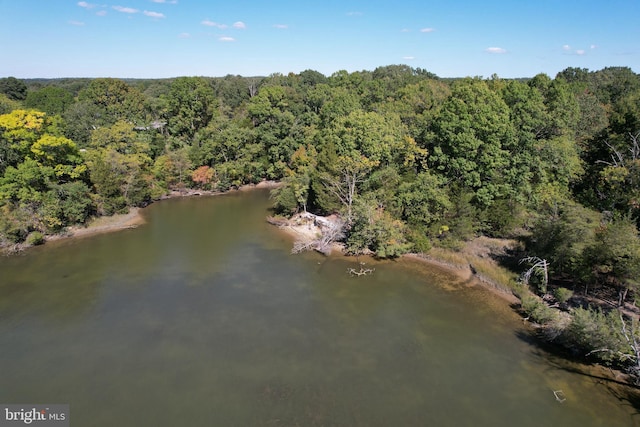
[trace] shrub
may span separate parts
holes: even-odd
[[[553,322],[557,317],[556,310],[551,308],[540,298],[532,294],[527,294],[522,297],[521,302],[522,309],[531,319],[540,324],[544,325]]]
[[[566,328],[562,337],[565,345],[570,348],[585,356],[590,356],[606,364],[623,365],[629,362],[628,352],[630,353],[628,344],[622,333],[622,321],[617,310],[605,314],[602,310],[577,308],[573,313],[571,324]],[[627,328],[635,332],[633,328]]]
[[[553,294],[556,300],[561,304],[563,304],[567,302],[573,295],[573,291],[566,288],[561,287],[554,289]]]
[[[41,232],[37,231],[33,231],[28,235],[26,239],[26,243],[31,246],[35,246],[43,244],[45,241],[44,236]]]

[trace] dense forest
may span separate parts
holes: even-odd
[[[194,189],[220,191],[267,179],[283,183],[273,194],[274,209],[285,217],[304,210],[322,214],[338,213],[344,221],[344,243],[351,254],[367,252],[383,258],[440,247],[456,250],[466,240],[479,235],[520,239],[524,244],[525,273],[519,283],[523,308],[532,319],[545,327],[546,336],[589,358],[640,373],[640,335],[636,317],[620,310],[586,305],[569,309],[567,303],[574,295],[601,292],[613,297],[619,307],[634,306],[640,271],[640,77],[627,67],[612,67],[597,71],[569,67],[553,78],[543,74],[528,79],[508,80],[493,76],[489,78],[442,79],[424,70],[396,65],[358,72],[339,71],[328,77],[311,69],[295,74],[248,78],[230,75],[222,78],[186,77],[157,80],[0,78],[0,246],[41,243],[45,234],[57,233],[96,216],[123,212],[132,206],[143,206],[172,190]]]

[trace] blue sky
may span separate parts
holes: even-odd
[[[423,68],[442,77],[482,76],[531,77],[541,72],[552,76],[569,66],[596,70],[609,66],[627,66],[640,73],[640,0],[575,1],[571,0],[540,0],[484,1],[454,0],[389,1],[327,0],[312,2],[297,0],[250,1],[244,0],[205,1],[197,0],[0,0],[0,77],[85,77],[156,78],[182,76],[223,76],[229,74],[248,76],[295,72],[312,69],[328,75],[340,70],[372,70],[381,65],[400,64]]]

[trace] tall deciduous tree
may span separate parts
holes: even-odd
[[[133,123],[142,119],[144,114],[144,96],[136,89],[131,87],[126,83],[120,79],[106,78],[99,78],[91,81],[88,86],[79,93],[78,97],[80,101],[85,101],[96,107],[101,114],[96,118],[98,119],[94,126],[111,125],[119,120],[123,120]]]
[[[25,106],[31,108],[43,111],[50,115],[58,114],[62,114],[73,104],[74,100],[73,95],[68,91],[62,88],[53,86],[47,86],[36,91],[29,91],[25,100]]]
[[[190,142],[196,133],[201,129],[205,128],[212,118],[218,105],[213,89],[209,83],[203,78],[199,77],[180,77],[173,81],[168,95],[167,102],[168,126],[171,134],[186,141]]]
[[[619,305],[623,304],[630,289],[636,289],[640,284],[640,238],[634,223],[628,220],[617,220],[598,228],[595,234],[595,243],[587,250],[585,264],[592,266],[594,275],[596,280],[607,285],[617,288],[619,295]]]
[[[514,130],[510,120],[508,107],[498,95],[490,90],[484,81],[477,79],[466,79],[454,84],[450,98],[444,103],[433,127],[433,147],[430,159],[437,170],[452,179],[459,180],[462,184],[475,192],[477,202],[483,206],[489,206],[496,198],[508,196],[512,191],[510,167],[511,159],[509,151],[515,145]]]

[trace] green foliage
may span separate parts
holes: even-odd
[[[29,91],[25,100],[25,107],[42,111],[43,111],[50,115],[63,114],[74,102],[74,97],[70,92],[60,87],[51,86],[47,86],[36,91]]]
[[[21,103],[10,98],[6,95],[0,92],[0,114],[7,114],[14,110],[21,109]]]
[[[204,78],[196,77],[179,77],[172,82],[169,93],[167,97],[167,112],[169,119],[168,127],[171,134],[186,141],[190,141],[199,130],[205,128],[212,118],[217,106],[217,101],[214,94],[213,89]]]
[[[582,354],[605,364],[625,365],[629,362],[630,350],[622,331],[622,319],[617,311],[611,311],[605,314],[602,310],[589,308],[576,308],[573,313],[571,322],[564,332],[561,338],[564,344]]]
[[[585,251],[595,244],[595,230],[600,225],[601,215],[574,202],[566,201],[555,206],[549,216],[541,216],[533,228],[531,237],[527,246],[530,252],[551,262],[551,270],[556,273],[563,273],[572,275],[577,279],[589,277],[588,266],[585,262]]]
[[[33,110],[27,110],[19,109],[0,116],[0,127],[3,139],[7,145],[11,150],[15,151],[18,156],[23,157],[27,154],[30,147],[43,133],[45,129],[45,113]]]
[[[557,288],[553,290],[553,295],[556,300],[560,303],[562,304],[566,303],[569,299],[571,299],[574,293],[574,292],[566,288],[562,287]]]
[[[136,89],[119,79],[107,78],[98,78],[91,81],[88,86],[79,93],[78,100],[83,101],[93,107],[98,113],[95,118],[94,126],[110,125],[120,120],[124,120],[132,122],[142,119],[144,108],[144,99],[142,94]]]
[[[45,239],[43,234],[41,232],[37,231],[32,231],[27,237],[25,241],[26,244],[30,246],[35,246],[40,245],[45,243]]]
[[[408,252],[411,246],[404,236],[405,228],[402,222],[394,218],[373,200],[367,200],[363,199],[357,201],[354,207],[353,217],[353,223],[346,242],[348,251],[355,254],[363,253],[369,251],[373,252],[377,258],[393,258]]]
[[[78,181],[73,181],[53,186],[51,190],[60,204],[60,216],[63,226],[85,223],[89,216],[93,211],[93,204],[89,187],[84,182]]]
[[[450,195],[452,206],[445,217],[446,225],[446,230],[441,227],[437,230],[442,242],[446,243],[446,246],[456,246],[455,240],[466,240],[472,237],[480,227],[478,210],[472,203],[474,196],[473,192],[466,191],[458,188],[451,192]]]
[[[593,243],[585,252],[585,264],[590,266],[597,282],[609,283],[618,288],[626,289],[635,288],[639,285],[640,271],[640,238],[634,223],[627,219],[621,219],[600,227],[596,230]]]
[[[539,297],[529,293],[525,293],[521,299],[521,306],[524,313],[530,317],[534,321],[542,325],[549,324],[557,320],[557,312],[551,308]]]
[[[408,226],[405,234],[407,240],[411,245],[411,251],[418,253],[426,253],[430,251],[432,247],[431,241],[428,236],[428,232],[425,228],[418,226]]]
[[[25,99],[27,95],[27,88],[26,84],[22,81],[14,77],[7,77],[5,78],[0,78],[0,93],[6,95],[9,99],[14,100],[21,101]]]
[[[432,246],[459,247],[462,241],[481,233],[499,237],[530,232],[527,250],[550,261],[551,282],[560,275],[582,284],[619,292],[622,299],[637,286],[637,226],[640,221],[640,150],[638,144],[640,125],[640,77],[624,66],[594,71],[568,68],[553,79],[543,73],[529,80],[475,79],[441,80],[431,73],[401,65],[388,65],[369,71],[339,71],[328,77],[312,70],[290,75],[274,74],[264,79],[227,76],[219,79],[194,77],[128,82],[117,79],[72,79],[38,82],[22,97],[18,79],[0,79],[1,84],[17,91],[20,102],[0,93],[0,241],[23,241],[31,231],[54,232],[91,215],[125,211],[129,205],[142,205],[172,189],[188,187],[223,190],[269,178],[283,182],[273,194],[275,208],[288,214],[308,209],[317,213],[341,213],[350,227],[347,238],[352,251],[371,251],[382,257],[394,256],[407,250],[426,251]]]
[[[0,180],[0,202],[5,201],[17,202],[22,204],[39,203],[42,199],[42,194],[47,191],[54,176],[52,167],[43,167],[34,160],[27,158],[16,167],[11,166],[6,169],[4,175]]]
[[[270,194],[273,201],[273,206],[276,213],[290,216],[298,212],[300,207],[294,186],[287,183],[285,185],[272,189]]]
[[[147,203],[150,197],[150,186],[146,175],[145,164],[141,162],[139,156],[123,154],[113,149],[92,151],[88,157],[88,162],[90,177],[95,189],[97,210],[100,214],[107,215],[126,211],[128,206],[141,206]]]
[[[508,151],[515,144],[515,132],[509,117],[509,110],[506,104],[497,94],[492,92],[484,81],[476,79],[466,79],[459,82],[454,83],[451,96],[443,105],[433,125],[433,145],[430,160],[439,172],[450,178],[457,180],[475,193],[476,202],[481,206],[489,206],[495,198],[510,194],[512,189],[509,177],[510,156]]]
[[[28,235],[29,231],[33,229],[32,225],[33,221],[32,213],[28,206],[16,206],[12,204],[4,203],[0,203],[0,244],[4,244],[5,242],[14,243],[19,243],[24,241]]]
[[[439,223],[443,221],[447,212],[451,210],[453,206],[446,188],[446,180],[442,177],[434,174],[429,171],[425,171],[416,175],[414,180],[410,181],[406,181],[399,185],[397,197],[402,208],[402,217],[408,224],[427,228],[436,223]]]
[[[515,231],[523,224],[523,206],[513,199],[497,199],[492,205],[479,212],[479,218],[483,232],[492,237],[506,237],[513,236]]]

